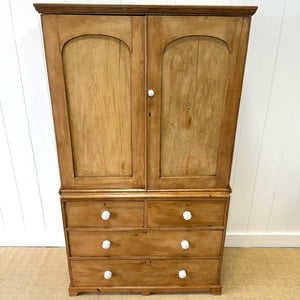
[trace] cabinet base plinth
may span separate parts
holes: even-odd
[[[154,293],[165,293],[196,292],[210,292],[214,295],[221,295],[222,287],[217,285],[212,286],[186,287],[178,287],[180,286],[174,287],[73,287],[69,286],[69,296],[76,296],[80,293],[89,293],[93,292],[106,293],[138,293],[145,296]]]
[[[211,293],[214,295],[221,295],[222,293],[222,287],[220,286],[221,287],[213,288],[211,289]]]

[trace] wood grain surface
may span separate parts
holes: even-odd
[[[217,163],[221,123],[223,118],[229,57],[227,44],[213,37],[193,36],[180,38],[168,44],[163,53],[162,69],[161,130],[160,137],[161,141],[160,158],[160,177],[168,177],[209,176],[215,176]]]
[[[128,287],[136,287],[140,286],[148,287],[177,286],[186,287],[191,286],[212,285],[216,284],[216,279],[218,263],[218,259],[188,260],[127,260],[90,260],[72,260],[71,263],[74,282],[74,286],[83,286],[90,287],[96,286],[103,287],[107,286]],[[112,278],[107,281],[104,277],[104,273],[107,269],[112,272]],[[186,270],[187,274],[187,278],[180,279],[178,275],[179,270]]]
[[[239,105],[242,74],[240,68],[245,58],[246,41],[248,36],[249,22],[241,17],[222,17],[148,16],[148,87],[155,91],[154,97],[148,99],[148,189],[181,188],[207,188],[228,187],[233,148],[233,139],[237,118],[236,109]]]
[[[192,200],[190,201],[148,201],[148,227],[168,227],[185,226],[189,227],[194,226],[224,226],[224,220],[226,201],[200,201]],[[183,217],[183,213],[186,211],[190,211],[193,217],[189,220],[185,220]]]
[[[126,16],[84,15],[88,10],[92,14],[130,11],[129,7],[119,6],[114,10],[108,6],[41,6],[36,8],[53,10],[57,15],[42,15],[51,92],[59,156],[62,181],[61,200],[70,275],[70,296],[82,291],[138,291],[145,295],[155,291],[210,291],[214,294],[221,294],[220,276],[230,192],[229,181],[236,124],[249,31],[250,19],[247,14],[254,13],[256,8],[248,8],[245,16],[240,16],[241,9],[214,8],[212,17],[210,7],[198,7],[198,16],[186,16],[194,13],[187,7],[175,10],[168,7],[132,7],[133,14],[155,12],[150,16]],[[109,220],[101,220],[102,211],[110,211]],[[104,279],[104,271],[112,271],[112,279]],[[181,269],[187,272],[187,278],[179,278],[178,273]],[[154,97],[147,97],[146,88],[154,90]],[[182,215],[187,211],[191,213],[191,219],[186,221]],[[104,249],[102,243],[106,240],[111,242],[109,249]],[[77,15],[59,15],[67,9],[72,14],[77,10]],[[188,249],[182,249],[181,241],[189,241]],[[161,15],[168,12],[174,16]]]
[[[62,187],[99,188],[145,188],[145,102],[140,100],[145,97],[145,81],[144,46],[145,30],[143,17],[91,16],[48,16],[42,16],[44,31],[45,45],[53,111],[53,115],[55,123]]]
[[[132,176],[131,125],[132,121],[131,110],[130,53],[130,49],[121,41],[115,38],[99,35],[93,36],[89,35],[72,39],[63,47],[63,56],[65,80],[67,95],[74,165],[74,175],[78,177],[91,176],[121,177]]]
[[[69,231],[68,234],[70,245],[70,252],[71,256],[103,256],[107,257],[116,256],[154,256],[203,257],[220,257],[221,243],[223,231],[185,230],[169,231],[151,230],[147,230],[109,231]],[[112,243],[109,249],[103,249],[102,244],[104,240],[108,240]],[[182,249],[181,244],[182,240],[188,240],[190,247],[187,249]]]
[[[90,202],[87,201],[83,202],[65,202],[66,222],[66,226],[71,227],[123,227],[143,227],[143,202],[137,201],[130,201],[126,202],[116,201],[104,201]],[[110,216],[109,220],[102,220],[101,216],[103,211],[110,211]]]
[[[233,7],[229,6],[182,6],[178,5],[174,6],[160,5],[159,7],[155,5],[103,5],[69,4],[51,4],[35,3],[34,6],[39,13],[48,14],[101,14],[124,15],[143,15],[147,14],[168,15],[205,15],[209,16],[214,15],[241,16],[250,16],[254,14],[257,9],[257,6],[237,6]]]

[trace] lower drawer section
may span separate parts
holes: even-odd
[[[88,287],[148,287],[179,286],[184,287],[206,285],[213,285],[217,284],[218,263],[219,259],[175,260],[161,260],[157,259],[145,260],[112,260],[90,259],[88,260],[72,260],[71,265],[73,281],[73,286]],[[105,279],[104,274],[111,279]]]

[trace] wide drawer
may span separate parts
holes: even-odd
[[[224,219],[226,203],[227,200],[184,200],[180,201],[148,201],[148,226],[153,227],[196,226],[224,226]],[[186,216],[191,218],[185,219]]]
[[[68,231],[70,251],[70,256],[172,256],[217,257],[220,255],[221,244],[223,231],[195,230],[179,230],[174,231],[170,230],[135,230],[125,231]],[[108,250],[103,248],[109,244]]]
[[[120,287],[159,286],[188,286],[211,285],[217,284],[218,259],[178,260],[102,260],[91,259],[87,260],[72,260],[71,265],[73,281],[73,286],[88,287],[101,287],[116,286]],[[111,271],[111,279],[105,279],[104,275],[106,271]],[[179,271],[185,271],[186,278],[179,278]]]
[[[141,201],[86,201],[82,202],[71,201],[65,202],[66,224],[67,227],[143,227],[143,207],[144,203]],[[108,220],[102,220],[102,212],[109,212],[110,216]]]

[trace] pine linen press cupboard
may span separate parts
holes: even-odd
[[[210,291],[214,294],[221,294],[220,275],[230,194],[229,183],[236,127],[251,18],[258,7],[208,6],[147,6],[35,4],[35,8],[41,15],[61,178],[60,193],[70,277],[69,293],[74,296],[81,292],[136,292],[144,294],[164,292]]]

